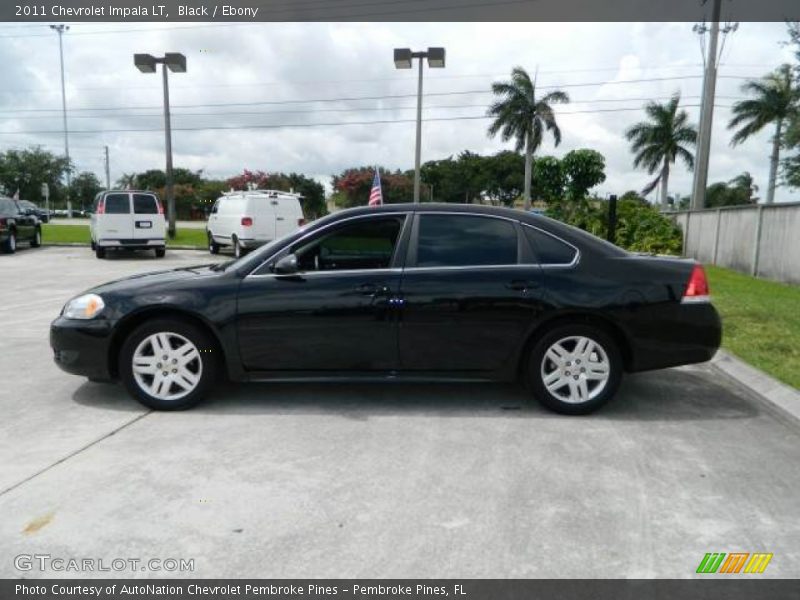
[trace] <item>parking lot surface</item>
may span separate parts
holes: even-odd
[[[21,249],[15,256],[0,255],[0,577],[181,576],[188,573],[18,571],[13,558],[21,554],[46,554],[67,559],[194,559],[194,577],[611,577],[691,578],[706,552],[769,552],[775,555],[762,577],[800,577],[800,427],[708,365],[628,376],[615,400],[598,414],[580,418],[555,415],[530,402],[520,387],[493,385],[414,385],[226,384],[196,409],[181,413],[149,413],[116,385],[92,383],[61,372],[53,363],[48,342],[48,325],[69,298],[97,283],[133,273],[212,261],[207,253],[168,250],[165,260],[131,254],[100,261],[86,248]]]

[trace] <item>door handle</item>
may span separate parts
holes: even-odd
[[[360,294],[374,296],[380,294],[386,294],[389,290],[388,286],[383,285],[364,283],[356,286],[355,291]]]
[[[522,280],[513,280],[505,286],[509,289],[515,291],[522,291],[524,292],[530,289],[536,289],[539,285],[536,281]]]

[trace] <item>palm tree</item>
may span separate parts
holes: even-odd
[[[733,185],[734,187],[742,189],[746,191],[748,195],[748,203],[756,203],[758,199],[753,196],[759,189],[755,182],[754,178],[748,171],[744,171],[743,173],[730,180],[728,183]]]
[[[658,170],[658,176],[644,188],[642,194],[647,196],[660,182],[661,186],[661,203],[665,208],[668,204],[668,184],[671,165],[680,157],[689,170],[694,168],[694,156],[685,146],[696,144],[697,134],[696,128],[688,122],[688,114],[684,109],[678,110],[680,94],[676,92],[666,104],[651,102],[644,107],[649,120],[635,124],[626,131],[626,138],[633,143],[631,147],[634,154],[634,167],[644,166],[651,175]]]
[[[517,153],[525,149],[524,201],[526,211],[531,208],[531,187],[533,155],[542,143],[544,131],[551,131],[556,145],[561,142],[561,134],[551,104],[570,102],[567,93],[558,90],[550,92],[537,100],[535,82],[522,67],[515,67],[511,73],[511,80],[492,83],[492,93],[502,98],[494,102],[489,108],[487,115],[495,118],[487,131],[492,138],[500,131],[503,142],[515,139]]]
[[[791,65],[783,64],[776,71],[758,80],[750,80],[742,85],[742,91],[752,95],[752,98],[736,102],[733,106],[733,116],[728,125],[729,129],[738,128],[731,141],[732,147],[740,144],[769,124],[775,123],[775,131],[772,141],[772,148],[766,203],[773,204],[784,124],[787,120],[798,115],[798,100],[800,96],[800,89],[796,88]]]
[[[123,173],[121,177],[117,180],[116,185],[121,189],[132,189],[136,187],[137,175],[134,173]]]

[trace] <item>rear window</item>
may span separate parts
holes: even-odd
[[[105,214],[129,214],[130,212],[129,194],[108,194],[105,199],[104,210]]]
[[[522,226],[538,264],[566,265],[572,263],[576,255],[577,251],[575,248],[556,238],[535,228]]]
[[[140,194],[134,194],[133,198],[134,212],[136,214],[158,214],[158,207],[156,198],[152,195]]]

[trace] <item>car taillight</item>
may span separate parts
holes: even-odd
[[[694,266],[689,278],[682,300],[683,303],[709,302],[710,298],[709,287],[705,272],[702,266],[698,264]]]
[[[0,229],[5,229],[7,224],[7,222],[5,218],[0,218]]]
[[[97,214],[104,214],[105,211],[104,200],[100,200],[98,204],[97,210]]]
[[[305,225],[306,221],[304,218],[298,218],[297,223],[298,227]]]
[[[248,227],[253,225],[253,219],[250,217],[242,217],[241,221],[241,225],[245,227]]]
[[[157,206],[157,211],[159,215],[163,215],[164,213],[163,205],[159,202],[157,200],[156,204]]]

